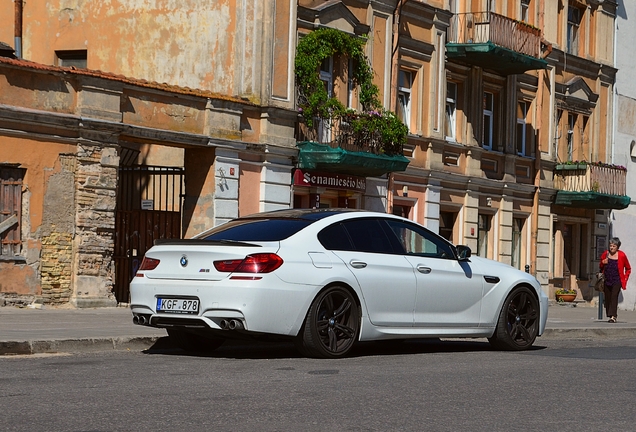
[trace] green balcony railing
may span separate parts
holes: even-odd
[[[624,167],[600,163],[574,162],[557,164],[555,168],[554,187],[558,190],[555,204],[585,208],[610,209],[619,209],[626,208],[630,202],[630,197],[626,195],[626,184],[627,172]]]
[[[491,12],[456,13],[452,18],[447,34],[447,56],[489,69],[494,69],[506,74],[522,73],[529,70],[543,69],[547,68],[547,62],[541,58],[541,30],[526,23]]]

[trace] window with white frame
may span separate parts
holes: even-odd
[[[554,153],[559,159],[560,155],[561,147],[559,144],[560,140],[562,137],[562,125],[561,121],[563,117],[563,109],[557,109],[555,115],[554,123],[555,123],[554,147]]]
[[[329,98],[333,97],[333,57],[328,57],[321,63],[319,76],[321,81],[323,82]],[[318,139],[320,143],[328,143],[331,139],[331,130],[329,122],[323,119],[318,119],[317,125]]]
[[[483,97],[483,124],[482,145],[485,149],[492,150],[494,129],[494,97],[493,93],[488,92],[484,92]]]
[[[398,110],[398,116],[402,122],[408,126],[410,126],[411,116],[411,102],[412,76],[412,72],[400,69],[398,75]]]
[[[516,137],[516,149],[518,155],[527,156],[527,130],[528,126],[526,122],[527,115],[528,111],[528,107],[526,102],[520,101],[517,105]]]
[[[530,0],[520,0],[520,20],[524,22],[529,22],[529,10]]]
[[[571,3],[568,5],[567,28],[567,34],[566,47],[567,53],[572,54],[578,54],[579,38],[579,29],[582,15],[582,11]]]
[[[353,60],[349,58],[348,63],[348,71],[347,75],[348,77],[347,88],[348,92],[347,97],[347,107],[351,109],[353,108],[353,95],[355,87],[353,76]]]
[[[568,119],[567,142],[567,160],[572,162],[574,155],[574,150],[575,129],[577,117],[576,114],[568,113]]]
[[[446,96],[445,119],[445,135],[447,139],[452,140],[456,140],[456,117],[457,95],[457,84],[452,82],[447,82]]]

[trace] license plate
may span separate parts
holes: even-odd
[[[193,313],[198,313],[199,309],[199,300],[195,299],[166,298],[165,298],[157,298],[157,306],[156,308],[157,312],[178,313],[182,313],[186,314]]]

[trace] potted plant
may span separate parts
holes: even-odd
[[[557,302],[561,303],[566,302],[573,302],[575,299],[577,295],[577,291],[573,289],[569,289],[561,288],[555,291],[555,295]]]

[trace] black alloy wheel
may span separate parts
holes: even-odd
[[[339,358],[348,354],[356,342],[360,327],[360,312],[354,295],[347,289],[341,286],[332,286],[319,294],[310,307],[303,327],[297,339],[297,346],[302,353],[310,357]]]
[[[540,314],[538,301],[536,296],[528,287],[520,287],[513,290],[505,301],[501,310],[495,332],[489,341],[493,347],[503,350],[524,350],[530,348],[538,335]]]

